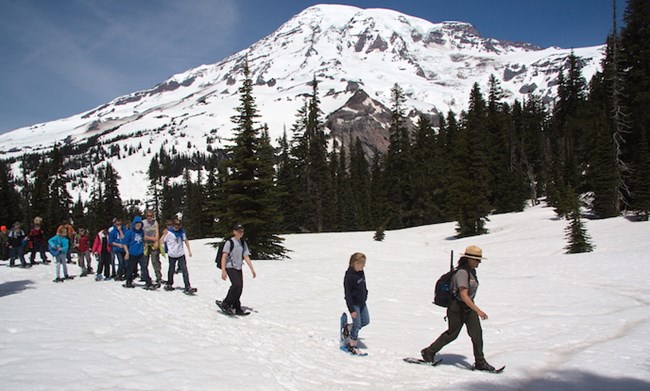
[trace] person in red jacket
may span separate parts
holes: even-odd
[[[94,272],[91,266],[90,247],[90,240],[86,229],[80,227],[77,244],[78,262],[81,269],[81,277],[87,276],[88,274]]]
[[[92,253],[96,255],[98,261],[96,281],[102,281],[102,270],[104,273],[103,280],[111,280],[111,259],[112,255],[111,250],[111,246],[109,242],[109,235],[108,228],[103,228],[96,236],[92,248]]]
[[[28,239],[31,249],[30,264],[35,265],[36,252],[40,253],[41,259],[44,264],[46,264],[50,262],[45,253],[47,248],[47,244],[44,237],[44,233],[41,228],[40,224],[34,224],[28,235]]]

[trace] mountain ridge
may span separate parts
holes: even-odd
[[[369,155],[373,149],[382,153],[387,148],[388,130],[385,113],[390,104],[390,90],[397,82],[405,92],[407,110],[432,115],[466,109],[470,87],[476,82],[484,89],[491,74],[501,82],[506,100],[525,99],[533,92],[547,102],[553,101],[557,76],[572,51],[580,59],[584,76],[589,79],[598,69],[604,46],[571,49],[541,48],[525,43],[516,43],[481,37],[471,24],[462,22],[433,23],[386,9],[368,9],[339,5],[315,5],[292,17],[275,31],[247,48],[213,64],[202,65],[174,75],[154,87],[118,97],[91,110],[66,118],[19,129],[0,135],[0,158],[16,159],[21,155],[46,152],[55,145],[81,144],[94,137],[105,148],[109,148],[113,139],[122,144],[146,144],[151,152],[143,152],[144,158],[117,169],[123,179],[134,174],[133,167],[143,166],[157,150],[170,144],[180,152],[204,151],[223,147],[233,133],[230,118],[238,105],[238,88],[241,81],[243,60],[247,58],[255,85],[253,91],[259,109],[260,123],[267,123],[273,140],[293,124],[297,112],[307,94],[311,93],[310,83],[315,76],[318,81],[323,119],[332,138],[361,137]],[[143,198],[146,193],[146,174],[135,172],[141,184],[124,198]],[[90,180],[86,179],[79,188],[90,189]],[[112,164],[123,165],[111,157]],[[117,160],[134,158],[122,155]]]

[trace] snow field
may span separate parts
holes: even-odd
[[[454,222],[387,232],[383,243],[372,240],[373,232],[286,235],[286,247],[291,250],[289,261],[254,261],[258,276],[255,280],[245,268],[243,303],[254,311],[245,318],[232,318],[219,314],[213,300],[224,297],[230,284],[219,279],[210,240],[192,241],[193,257],[188,259],[191,283],[199,289],[195,297],[176,292],[123,289],[120,282],[96,282],[90,277],[54,284],[54,266],[39,265],[27,270],[0,266],[0,390],[426,390],[435,389],[476,390],[644,390],[650,388],[650,293],[646,270],[650,223],[635,223],[622,218],[585,222],[596,248],[592,254],[565,255],[564,222],[555,218],[551,208],[537,206],[522,213],[492,216],[488,225],[490,235],[454,240]],[[454,262],[470,243],[481,246],[487,259],[480,264],[477,303],[490,317],[483,323],[486,359],[495,366],[508,365],[504,374],[494,375],[461,369],[473,363],[471,343],[465,332],[439,353],[444,363],[434,369],[401,362],[403,357],[416,355],[446,329],[444,310],[431,304],[433,284],[449,267],[449,251],[454,249]],[[365,253],[371,324],[360,332],[368,357],[352,357],[338,350],[338,318],[345,309],[342,282],[350,255],[358,250]],[[182,287],[181,274],[175,275],[175,286]],[[75,265],[68,265],[72,275],[79,272]]]

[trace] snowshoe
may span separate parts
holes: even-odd
[[[164,290],[167,291],[173,291],[176,289],[171,285],[165,285]]]
[[[185,288],[183,292],[188,295],[194,295],[197,291],[197,289],[195,288]]]

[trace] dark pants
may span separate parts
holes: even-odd
[[[173,286],[174,277],[177,261],[178,265],[182,272],[185,290],[191,288],[187,266],[186,258],[184,255],[178,258],[169,257],[169,263],[168,276],[167,285]]]
[[[240,300],[243,290],[243,275],[242,270],[239,270],[231,268],[226,268],[227,275],[231,282],[231,286],[226,297],[223,301],[223,303],[234,308],[236,310],[241,310],[241,304]]]
[[[48,261],[48,259],[45,253],[46,248],[45,247],[42,243],[34,243],[34,247],[32,249],[30,258],[30,262],[31,264],[35,264],[36,252],[40,253],[40,256],[43,263],[49,262]]]
[[[111,273],[110,267],[112,262],[111,261],[112,254],[109,252],[105,253],[101,253],[99,256],[97,271],[97,275],[101,275],[103,269],[104,273],[104,278],[108,278],[111,276],[110,271]]]
[[[476,363],[481,363],[485,362],[483,351],[483,345],[482,330],[478,314],[472,310],[463,303],[456,300],[452,299],[447,311],[448,325],[448,329],[439,336],[430,346],[425,349],[428,353],[432,355],[438,352],[445,346],[453,341],[458,337],[463,325],[467,325],[467,332],[472,341],[474,357]]]
[[[151,285],[151,279],[148,273],[147,259],[144,254],[134,255],[130,254],[128,261],[127,270],[127,283],[132,283],[136,272],[136,268],[139,263],[142,275],[141,276],[147,285]]]
[[[25,267],[26,265],[26,261],[24,256],[23,247],[22,245],[21,245],[16,247],[12,247],[9,249],[10,259],[10,266],[14,266],[14,261],[17,259],[21,260],[20,261],[22,266]]]

